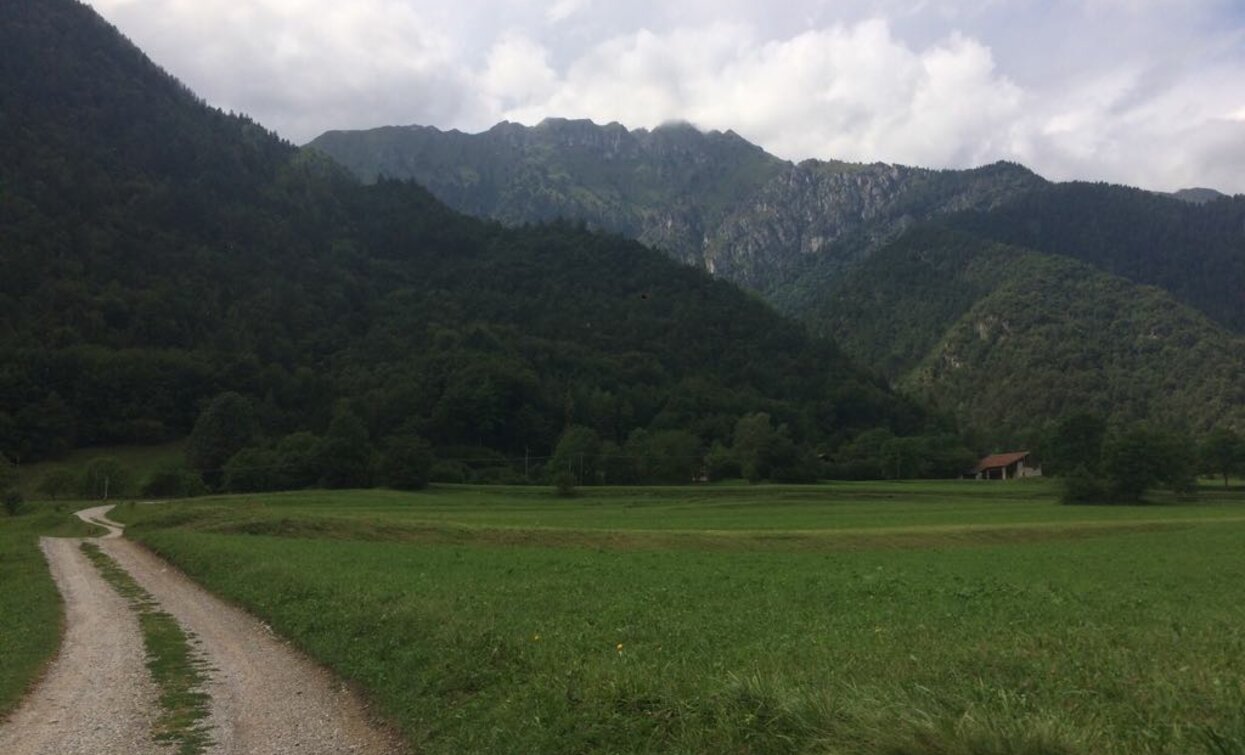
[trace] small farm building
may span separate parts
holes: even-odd
[[[1038,477],[1042,475],[1041,468],[1032,457],[1028,450],[990,455],[980,460],[965,476],[972,479],[985,480],[1004,480],[1031,477]]]

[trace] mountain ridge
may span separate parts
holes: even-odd
[[[458,210],[514,225],[563,217],[635,238],[682,261],[756,290],[770,290],[799,268],[805,255],[843,250],[844,265],[908,226],[914,212],[922,217],[974,207],[991,208],[1006,198],[1043,182],[1032,171],[1011,163],[996,163],[969,171],[941,171],[878,163],[864,164],[811,160],[794,163],[775,157],[731,131],[702,132],[687,123],[631,131],[616,123],[600,126],[588,120],[547,119],[533,128],[507,122],[473,135],[418,126],[327,132],[304,147],[326,153],[366,182],[384,176],[415,180]]]
[[[923,411],[852,365],[830,341],[817,339],[741,290],[618,236],[589,233],[566,223],[511,229],[458,214],[412,183],[386,180],[365,187],[327,158],[297,149],[245,118],[211,108],[152,62],[86,5],[70,0],[18,0],[0,5],[0,264],[0,355],[0,452],[31,460],[55,455],[75,445],[155,441],[185,435],[218,394],[240,393],[249,404],[260,444],[277,444],[282,435],[347,433],[362,452],[417,434],[439,448],[471,448],[489,458],[550,452],[566,425],[584,425],[619,445],[636,433],[683,433],[694,445],[728,442],[740,415],[766,411],[802,445],[835,444],[861,429],[885,424],[898,432],[916,432],[929,420]]]
[[[660,203],[642,194],[628,194],[629,185],[602,181],[596,170],[605,159],[584,146],[608,133],[612,139],[628,138],[624,127],[554,120],[540,127],[504,126],[509,139],[542,144],[542,150],[525,152],[522,176],[494,175],[502,189],[482,198],[460,180],[461,171],[474,171],[481,149],[508,150],[486,133],[462,137],[462,150],[442,157],[452,167],[414,162],[402,175],[437,187],[439,181],[454,185],[476,203],[472,212],[512,223],[524,222],[523,200],[538,192],[557,194],[569,218],[630,235],[683,261],[757,291],[781,311],[838,340],[849,355],[911,393],[950,412],[965,423],[1015,438],[1060,406],[1109,412],[1103,396],[1122,395],[1118,417],[1135,421],[1149,416],[1204,431],[1213,419],[1193,402],[1171,401],[1151,382],[1126,395],[1119,390],[1130,380],[1118,371],[1105,381],[1087,382],[1083,400],[1069,390],[1037,412],[1012,402],[1025,421],[1016,421],[1004,399],[991,399],[984,413],[962,401],[938,401],[941,389],[960,396],[1018,378],[984,350],[969,350],[984,362],[967,371],[940,372],[927,365],[920,380],[913,377],[945,338],[963,346],[957,323],[975,307],[991,308],[992,316],[1027,321],[1019,311],[1009,316],[1002,309],[1024,306],[1023,275],[1040,271],[1052,301],[1065,296],[1064,288],[1080,297],[1105,296],[1130,316],[1164,320],[1160,332],[1195,343],[1233,344],[1245,325],[1245,197],[1190,202],[1207,194],[1166,195],[1109,184],[1050,183],[1019,164],[1001,162],[962,171],[940,171],[876,163],[867,165],[809,160],[793,164],[762,153],[763,171],[739,171],[731,192],[709,201],[682,185],[658,185]],[[953,271],[914,267],[923,277],[910,276],[886,251],[911,244],[911,233],[946,233],[973,256],[999,268],[975,280]],[[1097,342],[1094,334],[1105,331],[1131,343],[1139,336],[1118,316],[1074,297],[1065,306],[1087,318],[1084,329],[1051,330],[1097,354],[1119,356],[1112,345]],[[637,207],[663,213],[659,227],[611,226],[622,212]],[[1226,361],[1198,351],[1208,374],[1245,370],[1234,345]],[[1178,350],[1133,367],[1161,384],[1171,372],[1162,362]],[[1166,389],[1211,405],[1209,391],[1174,385]],[[863,309],[857,292],[888,291],[890,299]],[[659,177],[660,156],[650,153],[636,157],[641,169]],[[563,151],[547,135],[572,131],[578,144]],[[893,284],[901,279],[930,299],[919,302]],[[385,132],[340,133],[336,139],[366,141]],[[343,165],[364,178],[374,169],[344,158]],[[1157,286],[1176,300],[1161,305],[1146,285]],[[314,140],[308,148],[341,158],[331,145]],[[888,309],[928,313],[926,319],[895,317]],[[575,200],[581,191],[603,200],[595,204]],[[1190,307],[1215,321],[1212,326],[1182,309]],[[681,137],[694,145],[697,133],[684,127]],[[386,142],[386,149],[403,152],[401,141]],[[1046,347],[1035,339],[1028,349],[1041,354]],[[1190,409],[1185,422],[1175,406]]]

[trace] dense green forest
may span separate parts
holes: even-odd
[[[1050,184],[1019,164],[997,163],[970,170],[926,170],[901,166],[809,160],[799,164],[781,163],[731,134],[701,133],[685,125],[630,132],[620,126],[554,119],[530,128],[507,123],[477,135],[415,127],[329,133],[310,143],[368,181],[384,174],[414,177],[456,208],[511,224],[559,214],[626,233],[756,291],[777,309],[838,343],[850,359],[878,373],[903,392],[955,420],[980,449],[1030,446],[1054,422],[1081,411],[1099,412],[1116,427],[1143,420],[1201,433],[1215,426],[1240,426],[1240,376],[1245,370],[1239,339],[1245,319],[1245,197],[1230,198],[1205,189],[1172,196],[1105,184]]]
[[[1021,195],[989,212],[963,212],[948,221],[951,226],[1000,242],[1077,259],[1133,281],[1163,288],[1177,299],[1239,333],[1245,333],[1245,196],[1221,197],[1199,204],[1124,186],[1073,182],[1049,185]]]
[[[523,460],[550,455],[569,426],[587,427],[624,457],[696,454],[731,445],[739,420],[764,412],[778,444],[831,451],[866,429],[882,427],[900,438],[941,429],[921,408],[893,394],[881,380],[852,366],[838,349],[734,287],[625,239],[565,224],[512,229],[456,215],[413,184],[388,180],[364,187],[325,159],[298,151],[244,117],[209,109],[85,6],[71,0],[16,0],[0,7],[0,375],[0,452],[23,461],[54,456],[73,447],[115,442],[149,442],[191,434],[191,461],[218,485],[232,472],[294,467],[313,458],[319,475],[296,483],[361,484],[373,480],[381,458],[422,460],[429,446],[443,462],[521,469]],[[354,449],[376,450],[361,468],[328,474],[325,460],[351,457]]]
[[[1067,415],[1088,412],[1110,418],[1117,425],[1146,421],[1200,435],[1215,427],[1245,427],[1245,341],[1158,289],[1134,284],[1073,260],[989,242],[960,232],[928,228],[915,230],[876,253],[840,281],[820,313],[850,354],[878,369],[924,403],[956,416],[988,445],[1037,439],[1046,426]]]

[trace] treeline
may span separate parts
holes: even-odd
[[[826,478],[857,479],[959,476],[976,458],[952,435],[896,437],[886,430],[869,431],[834,452],[795,441],[789,425],[775,422],[768,413],[758,412],[740,416],[726,435],[712,440],[683,428],[634,428],[618,440],[586,425],[572,425],[563,430],[552,449],[526,447],[518,456],[480,445],[433,445],[419,431],[419,422],[409,422],[381,436],[346,402],[339,403],[324,433],[300,431],[278,437],[266,434],[257,421],[254,403],[237,393],[225,393],[213,400],[196,423],[187,445],[188,469],[210,489],[231,492],[255,492],[320,487],[334,488],[384,486],[400,489],[419,489],[430,482],[536,484],[553,483],[566,476],[573,485],[681,484],[739,478],[755,482],[811,483]]]
[[[1234,429],[1219,427],[1197,439],[1181,431],[1144,423],[1135,423],[1111,427],[1103,416],[1082,412],[1069,415],[1048,429],[1040,439],[1039,446],[1045,472],[1062,478],[1062,500],[1066,503],[1139,503],[1151,490],[1164,489],[1182,498],[1196,495],[1198,475],[1221,475],[1226,488],[1231,476],[1245,473],[1245,440]]]

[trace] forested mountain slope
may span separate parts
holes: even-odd
[[[392,128],[361,132],[331,132],[311,143],[368,181],[381,174],[411,177],[466,211],[514,224],[555,213],[637,237],[757,291],[781,311],[836,339],[849,355],[915,396],[959,418],[961,425],[1008,444],[1026,436],[1031,429],[1080,408],[1099,412],[1119,422],[1148,419],[1203,432],[1219,418],[1239,424],[1240,376],[1245,370],[1236,335],[1245,332],[1245,199],[1199,189],[1173,196],[1102,184],[1050,184],[1019,165],[1000,163],[968,171],[936,171],[879,164],[863,165],[810,160],[797,165],[776,161],[732,134],[699,133],[684,125],[628,133],[622,126],[551,120],[530,129],[506,123],[478,136],[423,128]],[[1010,322],[1014,332],[981,325]]]
[[[484,446],[502,453],[546,452],[569,423],[585,424],[618,441],[635,429],[690,431],[703,444],[726,438],[740,415],[761,409],[788,423],[799,441],[834,443],[859,429],[881,424],[906,433],[920,428],[924,414],[849,363],[831,343],[817,340],[737,289],[622,238],[593,234],[563,225],[514,230],[457,215],[414,185],[387,181],[363,187],[327,160],[300,152],[248,120],[208,108],[81,3],[70,0],[13,0],[0,5],[0,329],[0,451],[30,460],[78,445],[185,435],[208,398],[230,389],[251,398],[262,433],[324,432],[336,410],[360,417],[372,442],[415,432],[442,446]]]
[[[627,235],[759,292],[778,288],[811,254],[842,268],[919,220],[968,209],[987,209],[1044,182],[1023,167],[1002,163],[970,171],[939,171],[880,164],[865,165],[809,160],[797,165],[782,161],[730,132],[701,132],[683,123],[630,131],[617,124],[601,126],[584,120],[549,119],[532,128],[505,122],[480,135],[423,127],[389,127],[366,131],[333,131],[307,145],[334,158],[365,181],[382,176],[414,179],[455,209],[514,225],[561,216]]]
[[[1019,196],[990,212],[964,212],[949,221],[950,225],[986,238],[1040,251],[1072,257],[1131,280],[1163,288],[1178,299],[1239,333],[1245,333],[1245,196],[1209,198],[1201,202],[1192,202],[1122,186],[1074,182],[1046,186]]]
[[[1029,437],[1052,419],[1085,410],[1121,423],[1146,420],[1200,434],[1215,426],[1245,427],[1245,341],[1157,288],[1139,285],[1066,258],[994,243],[960,232],[924,228],[911,232],[873,255],[839,282],[818,313],[850,354],[881,371],[915,397],[952,414],[986,438],[998,440]]]

